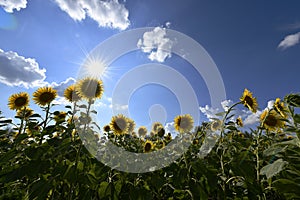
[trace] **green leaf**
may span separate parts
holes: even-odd
[[[288,164],[288,162],[281,160],[283,159],[279,159],[277,160],[273,163],[265,166],[261,169],[260,174],[262,175],[266,175],[266,176],[268,179],[274,176],[283,170],[284,166]]]
[[[69,105],[65,106],[65,108],[71,109],[73,108]]]
[[[33,184],[30,191],[29,199],[33,199],[42,200],[47,199],[48,194],[51,188],[50,182],[43,179],[41,179],[38,181],[33,183]]]
[[[289,104],[291,106],[296,107],[300,107],[300,95],[298,94],[290,94],[288,95],[284,98],[288,105]]]
[[[97,114],[97,111],[93,110],[89,111],[92,113]]]
[[[80,108],[85,108],[86,110],[87,106],[84,104],[82,105],[77,106]]]
[[[32,115],[31,114],[30,118],[34,118],[39,117],[40,118],[42,116],[36,113]]]
[[[272,184],[276,189],[282,193],[287,197],[291,197],[290,198],[287,199],[299,199],[300,195],[300,189],[299,191],[300,185],[300,184],[295,182],[294,180],[286,179],[277,179],[279,180],[275,180]],[[292,197],[290,196],[294,196]]]
[[[282,147],[282,146],[275,145],[273,146],[272,146],[264,151],[263,154],[265,156],[270,156],[275,155],[281,152],[283,152],[289,147],[287,146]]]
[[[295,119],[293,120],[297,123],[300,123],[300,114],[295,114],[293,119]]]
[[[107,182],[101,182],[98,190],[98,194],[101,200],[101,198],[104,198],[109,195],[109,190],[108,192],[109,187],[107,186],[111,185]]]
[[[12,123],[12,120],[10,119],[6,119],[8,120],[1,120],[0,123],[3,123],[7,124],[8,123]]]

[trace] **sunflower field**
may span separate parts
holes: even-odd
[[[163,199],[296,199],[300,199],[300,114],[296,113],[300,105],[300,94],[290,94],[281,99],[277,98],[272,108],[267,109],[262,112],[258,126],[248,131],[242,131],[243,123],[242,118],[233,118],[233,112],[236,107],[243,106],[255,114],[258,109],[257,100],[250,91],[246,89],[238,101],[224,112],[217,114],[220,118],[212,119],[207,122],[203,122],[201,126],[195,126],[192,116],[187,113],[174,118],[174,128],[178,133],[176,137],[166,132],[163,125],[159,122],[154,123],[151,131],[143,126],[137,128],[134,121],[121,114],[112,117],[111,122],[103,127],[99,127],[96,123],[92,123],[92,116],[98,113],[90,107],[96,100],[101,98],[103,93],[103,84],[101,80],[90,78],[85,78],[70,86],[64,91],[64,97],[71,103],[63,110],[57,111],[53,102],[57,96],[57,91],[50,87],[43,87],[36,90],[32,95],[33,102],[42,108],[43,113],[37,113],[29,107],[30,95],[25,92],[12,94],[8,100],[8,107],[16,112],[14,121],[0,115],[0,199],[115,199]],[[192,136],[187,150],[175,161],[163,168],[145,173],[131,173],[117,170],[97,160],[94,155],[95,150],[86,148],[88,142],[92,146],[105,146],[108,141],[130,152],[147,154],[153,152],[158,152],[167,147],[173,141],[177,139],[183,139],[187,136]],[[202,155],[203,147],[207,142],[208,133],[214,142],[208,154]],[[85,136],[79,135],[81,131],[85,132]],[[86,105],[81,102],[86,101]]]

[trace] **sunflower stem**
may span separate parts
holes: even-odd
[[[24,121],[26,109],[25,106],[23,110],[22,109],[21,123],[19,128],[18,135],[16,136],[20,135],[23,129],[24,123]]]
[[[81,141],[78,149],[76,153],[75,164],[76,175],[76,179],[75,180],[79,179],[78,178],[78,175],[77,170],[78,164],[80,157],[81,149],[82,151],[83,142]],[[89,116],[90,108],[93,101],[92,100],[91,98],[88,102],[88,105],[86,113],[87,117],[86,115],[87,119]],[[71,184],[70,189],[70,199],[72,199],[72,195],[74,186],[74,184]],[[85,132],[87,127],[87,123],[84,124],[83,133]],[[74,107],[75,109],[75,104]]]
[[[43,133],[46,127],[48,119],[50,108],[50,103],[49,103],[46,108],[46,113],[43,127],[41,137],[39,143],[41,146],[43,138]]]

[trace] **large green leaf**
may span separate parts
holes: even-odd
[[[267,165],[262,168],[260,172],[261,175],[266,175],[266,176],[268,179],[274,176],[280,172],[284,169],[284,166],[288,164],[288,162],[281,160],[283,159],[279,159],[274,162],[275,163],[269,164]]]

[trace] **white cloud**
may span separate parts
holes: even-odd
[[[154,27],[153,31],[145,32],[143,36],[143,38],[138,41],[137,45],[143,52],[148,53],[149,53],[148,58],[153,61],[155,60],[159,62],[164,62],[166,59],[171,57],[171,50],[174,43],[171,39],[166,37],[166,28],[158,27]]]
[[[225,110],[223,111],[228,111],[229,108],[232,104],[232,100],[225,100],[221,102],[222,108]]]
[[[96,109],[105,108],[111,109],[112,107],[112,98],[110,97],[105,96],[107,95],[103,95],[101,99],[96,101],[94,105]]]
[[[165,126],[165,132],[168,133],[175,134],[176,132],[174,126],[174,122],[168,122],[170,123],[166,123]]]
[[[46,84],[44,81],[46,77],[45,72],[46,74],[46,69],[43,68],[41,69],[35,59],[31,58],[26,58],[19,55],[15,52],[10,51],[6,52],[0,49],[0,82],[5,84],[9,86],[22,86],[26,88],[42,86]]]
[[[252,113],[245,117],[244,121],[244,125],[252,125],[258,122],[259,122],[259,118],[262,112],[260,111],[255,112],[257,113]]]
[[[0,0],[0,6],[2,6],[5,11],[11,13],[13,13],[14,9],[18,11],[20,11],[22,9],[26,8],[27,2],[27,0]]]
[[[59,83],[53,82],[50,84],[49,85],[53,87],[56,91],[57,89],[57,92],[59,96],[63,96],[64,94],[65,89],[69,86],[75,83],[77,81],[74,78],[70,77],[66,79],[66,80]]]
[[[166,22],[165,26],[168,28],[170,28],[171,24],[171,22]]]
[[[258,111],[255,113],[253,113],[249,110],[244,109],[240,110],[236,108],[230,113],[235,115],[230,119],[234,121],[235,121],[238,116],[240,116],[244,122],[244,125],[248,125],[249,126],[255,124],[259,122],[260,114],[261,116],[262,111]],[[200,111],[209,119],[214,118],[221,118],[218,116],[216,116],[216,113],[226,111],[228,110],[228,106],[231,106],[233,102],[232,100],[226,100],[222,102],[221,103],[221,104],[224,110],[221,110],[213,108],[207,105],[204,107],[199,106]],[[271,100],[267,102],[267,107],[264,109],[262,110],[270,109],[273,107],[274,101],[275,100]]]
[[[117,28],[123,30],[127,28],[131,24],[128,18],[129,14],[128,10],[126,9],[124,5],[119,3],[118,0],[108,0],[104,1],[98,0],[55,0],[61,10],[65,11],[71,18],[77,21],[84,20],[87,16],[94,20],[98,23],[99,27],[104,27]]]
[[[52,103],[54,104],[61,105],[67,106],[65,105],[70,105],[70,102],[65,99],[64,97],[58,96],[55,100],[54,99]]]
[[[282,40],[278,46],[278,48],[280,48],[284,50],[285,49],[293,46],[299,43],[300,37],[300,32],[297,33],[288,35]]]
[[[110,108],[114,108],[114,110],[121,111],[127,110],[128,109],[128,105],[114,104],[113,106],[111,103]]]
[[[215,115],[220,112],[218,108],[213,108],[207,105],[205,107],[201,107],[201,105],[199,108],[200,110],[209,120],[213,118],[219,118],[219,117]]]

